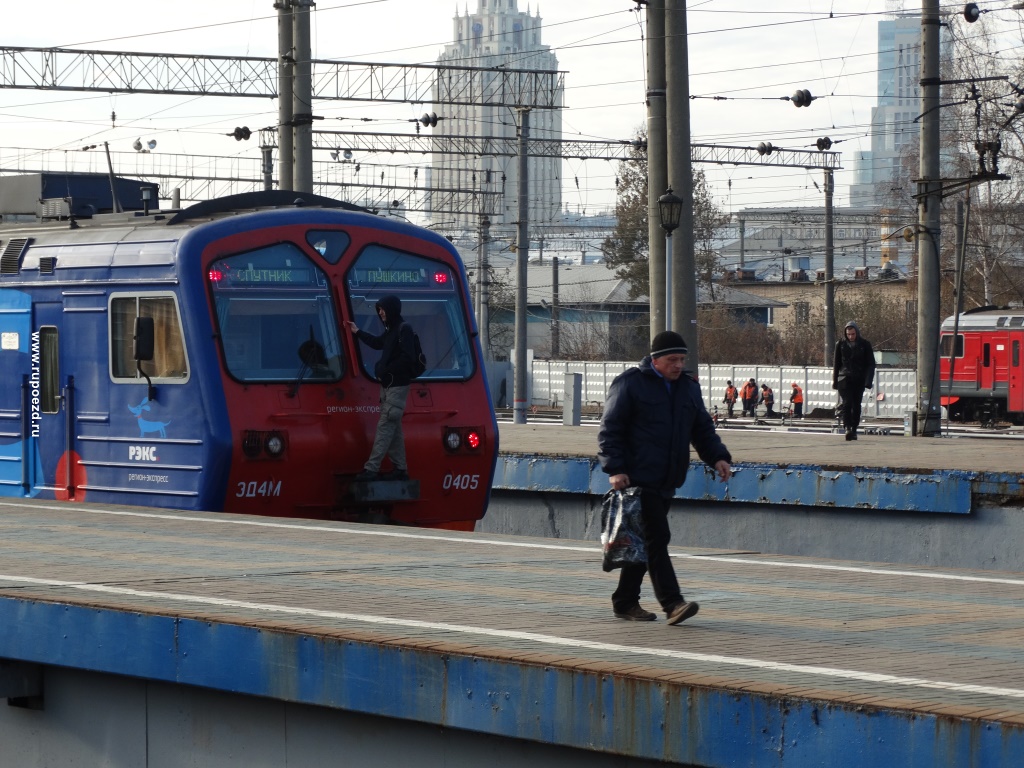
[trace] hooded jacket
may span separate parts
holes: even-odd
[[[833,389],[853,387],[863,389],[871,388],[875,371],[875,360],[872,345],[860,335],[858,326],[852,321],[847,323],[844,329],[844,338],[837,342],[834,354],[833,377]],[[845,338],[845,330],[852,327],[856,332],[856,338],[851,342]]]
[[[401,303],[399,298],[391,294],[380,299],[375,305],[375,309],[383,309],[385,313],[385,332],[377,337],[360,329],[356,336],[373,349],[382,350],[381,355],[375,366],[375,376],[384,388],[408,385],[414,377],[415,347],[412,328],[401,317]]]
[[[669,498],[684,483],[690,463],[691,442],[703,461],[712,467],[720,460],[731,461],[731,456],[719,437],[704,404],[699,384],[685,373],[675,382],[668,382],[656,372],[648,355],[637,367],[631,368],[614,379],[609,390],[598,438],[598,457],[604,472],[610,475],[626,473],[632,485],[656,491]]]

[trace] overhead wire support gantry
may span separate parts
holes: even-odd
[[[0,88],[118,93],[138,93],[278,98],[278,58],[199,55],[0,46]],[[428,104],[433,102],[455,105],[560,109],[559,95],[564,84],[564,73],[552,70],[527,70],[446,65],[378,63],[312,59],[311,63],[312,97],[317,100],[338,100]]]

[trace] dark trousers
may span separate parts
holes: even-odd
[[[667,548],[671,537],[667,516],[669,501],[656,492],[644,490],[641,496],[641,511],[645,526],[645,541],[647,549],[647,563],[625,566],[621,570],[618,586],[612,597],[613,607],[616,612],[625,612],[639,602],[642,582],[645,574],[649,572],[655,596],[665,611],[683,600]]]
[[[794,417],[798,418],[802,418],[803,414],[803,402],[792,402],[793,408],[793,413]]]
[[[743,413],[742,415],[746,416],[748,412],[752,415],[754,415],[756,401],[752,399],[748,399],[744,398],[742,401]]]
[[[838,391],[842,400],[841,410],[844,427],[848,430],[856,430],[859,426],[861,418],[861,404],[864,392],[864,388],[846,384],[848,385],[841,385]]]

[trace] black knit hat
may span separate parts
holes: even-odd
[[[656,358],[670,354],[687,354],[688,350],[685,342],[679,334],[673,331],[664,331],[657,334],[654,338],[651,345],[651,357]]]

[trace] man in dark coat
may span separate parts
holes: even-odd
[[[374,306],[385,329],[383,334],[376,336],[362,330],[352,321],[346,321],[346,325],[353,334],[373,349],[382,350],[382,354],[375,367],[375,375],[380,385],[380,416],[371,453],[364,466],[364,471],[355,477],[359,481],[381,480],[380,467],[385,455],[392,460],[393,470],[385,479],[408,480],[407,465],[401,421],[404,413],[416,355],[412,328],[402,320],[400,298],[390,295],[382,298]]]
[[[833,379],[833,389],[837,390],[842,400],[841,409],[846,440],[857,440],[857,432],[861,416],[861,406],[864,390],[872,388],[875,369],[874,353],[870,342],[861,337],[858,326],[851,320],[846,325],[844,331],[844,339],[837,342],[834,354]]]
[[[731,476],[731,456],[718,436],[712,420],[705,407],[698,382],[684,372],[687,348],[680,334],[667,330],[654,337],[651,354],[614,379],[610,387],[598,437],[599,459],[613,489],[620,490],[634,485],[641,488],[641,514],[644,522],[647,563],[623,566],[617,588],[612,597],[615,617],[643,622],[657,618],[638,604],[643,576],[649,571],[655,595],[667,615],[668,624],[676,624],[696,614],[700,605],[683,599],[668,552],[670,532],[667,516],[670,500],[685,480],[689,465],[691,442],[704,462],[713,467],[723,482]]]

